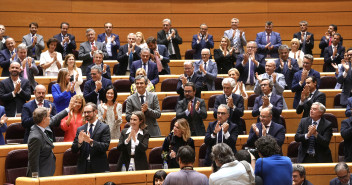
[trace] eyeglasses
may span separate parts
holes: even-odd
[[[268,84],[260,84],[261,87],[264,87],[270,85]]]
[[[228,113],[224,112],[217,112],[217,115],[226,115]]]
[[[83,114],[89,114],[93,112],[94,111],[84,111]]]
[[[184,93],[192,93],[194,91],[188,90],[184,90]]]
[[[340,179],[345,179],[350,176],[348,175],[350,174],[345,174],[347,175],[340,177],[341,176],[337,176],[339,180]]]

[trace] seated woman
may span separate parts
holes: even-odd
[[[120,137],[118,147],[119,152],[120,150],[120,156],[117,165],[117,171],[121,171],[123,164],[129,171],[142,170],[148,170],[149,167],[146,154],[146,150],[148,149],[148,144],[150,136],[148,132],[145,128],[147,126],[145,123],[145,117],[143,112],[139,111],[136,111],[132,113],[130,120],[130,127],[123,130]]]
[[[52,86],[52,94],[54,101],[53,101],[56,107],[57,111],[58,112],[59,112],[68,107],[71,97],[72,97],[76,94],[74,90],[75,83],[70,81],[71,78],[67,69],[63,68],[64,69],[60,69],[57,79],[57,83]]]
[[[243,97],[244,100],[248,99],[248,95],[245,90],[245,84],[244,86],[243,82],[239,82],[238,80],[240,76],[240,75],[239,71],[235,68],[231,68],[228,72],[229,77],[233,78],[235,80],[236,84],[235,88],[233,89],[233,93],[237,94]]]
[[[72,78],[69,80],[75,83],[75,86],[74,86],[76,94],[83,94],[80,88],[80,86],[83,82],[82,76],[82,72],[81,69],[76,66],[76,63],[75,58],[73,54],[68,54],[65,58],[63,65],[63,68],[67,68],[69,72],[70,77]]]
[[[83,96],[84,95],[79,94],[81,95],[76,95],[72,97],[72,98],[74,102],[74,106],[70,112],[65,118],[61,120],[61,124],[60,125],[61,129],[65,132],[64,138],[64,142],[72,142],[74,139],[76,135],[77,128],[78,128],[83,125],[84,121],[82,119],[83,109],[85,105],[85,100]]]
[[[117,98],[117,92],[115,88],[111,85],[105,89],[105,98],[103,98],[103,103],[98,105],[98,119],[106,124],[108,124],[110,128],[110,133],[111,139],[119,139],[121,134],[120,127],[120,126],[122,122],[122,105],[116,100]]]
[[[220,44],[219,49],[214,49],[214,58],[217,64],[218,70],[218,74],[225,74],[227,73],[229,69],[233,68],[235,65],[236,57],[235,59],[235,54],[232,47],[230,47],[230,40],[226,37],[222,37],[221,40]]]
[[[297,38],[293,38],[291,41],[291,51],[289,53],[289,57],[292,58],[296,59],[300,69],[304,68],[303,67],[303,62],[304,54],[300,49],[299,51],[300,44],[299,40]]]
[[[163,170],[159,170],[155,172],[153,179],[153,185],[162,185],[167,175],[167,173]]]
[[[148,84],[146,88],[146,91],[151,92],[155,92],[154,86],[148,78]],[[144,69],[142,68],[138,68],[136,72],[135,78],[136,77],[139,75],[143,76],[147,76],[147,75]],[[134,82],[131,86],[131,94],[135,94],[133,93],[137,92],[135,83]]]
[[[166,137],[162,146],[163,154],[162,154],[164,161],[168,161],[168,167],[171,168],[179,168],[179,165],[177,159],[176,161],[176,156],[178,149],[182,146],[188,145],[192,147],[194,151],[195,148],[193,139],[191,138],[191,134],[189,125],[186,119],[182,118],[176,121],[173,129],[171,133]]]
[[[57,76],[60,68],[61,68],[62,64],[62,54],[58,52],[55,51],[57,44],[59,41],[55,38],[50,38],[47,42],[47,44],[48,50],[40,54],[40,65],[43,69],[44,70],[43,73],[44,76]]]
[[[7,122],[8,118],[6,116],[5,112],[5,108],[2,106],[0,106],[0,118],[1,116],[0,121],[0,145],[5,145],[5,141],[2,133],[6,132],[7,128]]]
[[[144,38],[144,36],[142,32],[137,32],[136,35],[136,46],[140,47],[141,49],[144,48],[148,48],[148,46]]]

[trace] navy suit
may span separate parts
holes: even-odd
[[[288,65],[288,61],[284,61],[284,65],[282,69],[280,66],[281,64],[280,59],[277,59],[275,60],[276,66],[275,72],[280,73],[282,73],[285,77],[286,84],[286,88],[284,89],[291,89],[292,85],[292,80],[294,75],[298,70],[299,72],[299,67],[296,59],[288,58],[288,60],[291,60],[291,67],[293,68],[289,69]]]
[[[324,63],[325,71],[323,72],[334,72],[336,71],[334,67],[331,64],[333,63],[340,64],[342,59],[344,58],[345,49],[346,48],[341,45],[338,45],[337,48],[337,55],[334,57],[332,57],[333,53],[332,45],[330,46],[325,48],[324,53]]]
[[[310,109],[313,103],[315,102],[319,102],[323,104],[324,105],[326,105],[326,95],[323,93],[317,90],[316,90],[311,98],[311,99],[308,100],[308,99],[304,101],[302,105],[298,104],[297,109],[296,107],[296,112],[297,114],[301,114],[303,112],[302,118],[307,117],[309,117],[310,113]]]
[[[120,42],[119,37],[117,34],[111,33],[111,36],[115,36],[115,44],[111,43],[111,52],[112,56],[108,56],[110,60],[117,60],[117,53],[118,55],[117,50],[118,50],[120,46]],[[106,44],[108,43],[105,43],[105,41],[106,33],[103,33],[98,35],[97,40],[99,42],[101,42]]]
[[[312,56],[312,50],[314,47],[314,35],[312,33],[308,32],[306,32],[306,35],[311,35],[311,36],[308,42],[306,41],[305,43],[304,50],[302,50],[303,44],[301,41],[301,35],[302,33],[300,32],[298,32],[293,35],[293,38],[297,38],[300,42],[300,45],[299,49],[305,54],[311,54]]]
[[[7,124],[5,123],[1,126],[0,127],[0,145],[5,145],[5,141],[2,133],[6,132],[7,128]],[[0,106],[0,118],[5,114],[5,110],[3,106]]]
[[[217,64],[211,60],[207,61],[206,72],[207,72],[204,76],[203,74],[199,69],[199,67],[202,63],[204,68],[204,64],[202,60],[201,60],[199,61],[194,62],[194,71],[200,75],[201,75],[205,78],[204,79],[203,85],[206,85],[208,91],[215,91],[215,82],[214,82],[216,78],[218,73]]]
[[[114,75],[125,75],[127,69],[129,56],[127,55],[128,51],[128,44],[124,44],[126,45],[121,46],[119,50],[119,52],[117,58],[118,62],[119,62],[116,74]],[[129,65],[131,69],[132,62],[140,59],[140,56],[141,48],[137,46],[136,45],[134,51],[133,56],[133,60],[129,62],[131,63]]]
[[[219,133],[214,138],[210,137],[212,136],[215,129],[215,127],[218,121],[213,121],[215,122],[210,122],[208,126],[207,131],[205,135],[204,143],[207,145],[207,149],[205,159],[205,164],[206,166],[210,166],[212,162],[211,157],[211,155],[212,147],[218,143],[218,139]],[[224,135],[225,134],[223,131],[223,136],[222,143],[226,143],[232,150],[235,155],[237,152],[236,147],[236,143],[238,135],[238,128],[236,124],[229,122],[227,123],[229,124],[228,133],[231,135],[226,139]]]
[[[293,79],[292,83],[292,87],[291,91],[294,92],[295,92],[294,100],[293,104],[293,108],[296,109],[298,105],[301,98],[301,93],[306,83],[305,84],[305,80],[301,87],[301,85],[298,83],[300,82],[303,69],[295,73]],[[317,89],[319,88],[320,80],[320,73],[316,71],[313,69],[312,68],[309,72],[308,76],[314,76],[317,80]]]
[[[0,51],[0,65],[2,69],[2,73],[1,75],[2,77],[9,76],[10,76],[9,68],[10,64],[11,54],[9,50],[7,49],[5,49]],[[17,57],[17,56],[16,54],[14,61],[16,61]]]
[[[91,68],[97,64],[92,64],[88,66],[86,70],[86,75],[85,73],[87,81],[92,79],[91,74]],[[106,65],[106,72],[104,73],[102,73],[102,77],[107,78],[105,79],[110,79],[111,81],[111,71],[109,65]],[[103,71],[103,69],[104,63],[102,62],[100,66]]]
[[[272,104],[273,105],[272,110],[272,121],[277,123],[282,124],[280,116],[282,112],[283,108],[283,97],[279,95],[272,93],[269,99],[270,104]],[[252,116],[255,117],[259,116],[260,115],[260,113],[259,109],[263,104],[263,103],[262,99],[263,95],[259,95],[261,96],[256,97],[252,112]],[[259,117],[258,118],[258,123],[259,121]]]
[[[228,121],[236,124],[237,126],[238,124],[238,132],[239,134],[243,134],[243,131],[245,131],[245,126],[243,125],[241,125],[240,116],[241,118],[244,114],[244,101],[242,96],[238,95],[233,93],[232,96],[233,103],[235,107],[235,109],[231,109],[230,107],[230,116],[228,120]],[[214,105],[214,110],[213,115],[216,120],[217,118],[217,110],[219,105],[222,104],[227,104],[225,94],[223,94],[216,96],[216,97]]]
[[[24,104],[22,110],[21,118],[22,122],[21,123],[23,128],[25,128],[24,141],[24,143],[27,143],[29,135],[31,128],[34,124],[33,117],[33,113],[36,108],[38,108],[35,99]],[[50,108],[50,104],[52,106],[51,117],[52,117],[57,114],[56,107],[53,102],[51,102],[47,100],[44,100],[44,102],[43,106],[49,108]],[[55,138],[56,137],[52,138],[55,139]]]
[[[161,72],[158,74],[169,74],[171,73],[170,70],[168,63],[170,62],[169,54],[167,49],[166,46],[158,44],[157,47],[157,49],[160,55],[164,57],[163,58],[161,61],[163,68]],[[151,54],[154,54],[154,51],[152,50],[150,50]]]
[[[98,93],[95,91],[96,87],[95,85],[95,81],[91,80],[88,80],[84,85],[84,96],[85,100],[87,103],[90,102],[97,104],[98,99],[97,98],[97,97],[99,93],[99,101],[104,99],[105,95],[104,92],[106,88],[110,85],[112,85],[111,80],[107,79],[103,77],[102,77],[101,81],[102,83],[102,87],[98,92]]]
[[[283,144],[284,143],[286,130],[285,129],[281,124],[276,123],[272,121],[270,126],[269,129],[268,135],[269,135],[273,136],[276,140],[278,145],[281,147]],[[247,142],[247,146],[250,147],[255,147],[255,141],[261,137],[262,135],[262,123],[258,122],[260,123],[256,123],[256,125],[259,131],[259,138],[256,134],[252,127],[251,127],[248,138]]]
[[[236,67],[240,73],[239,81],[241,81],[244,83],[246,83],[249,77],[248,75],[249,73],[249,60],[244,67],[242,64],[243,59],[243,55],[239,55],[236,62]],[[262,55],[256,53],[255,56],[256,62],[257,60],[259,62],[259,66],[255,66],[254,64],[254,83],[255,81],[255,73],[261,74],[265,72],[265,63],[266,65],[265,57]]]
[[[341,124],[341,128],[340,132],[342,137],[344,140],[344,154],[345,156],[344,161],[347,162],[352,162],[352,117],[349,117],[349,118],[342,121]]]
[[[346,117],[351,117],[352,115],[352,109],[351,111],[352,107],[352,97],[348,98],[347,102],[348,101],[345,113]]]
[[[347,63],[350,67],[348,71],[347,70],[347,74],[346,78],[344,78],[343,73],[345,70],[343,66],[341,66],[339,76],[337,78],[337,82],[341,84],[342,86],[342,90],[340,100],[340,104],[342,105],[346,105],[348,102],[348,98],[350,97],[352,86],[352,73],[351,64],[352,63],[348,62]]]
[[[339,179],[337,177],[331,180],[329,185],[342,185]],[[352,174],[350,177],[349,183],[350,181],[349,185],[352,185]]]
[[[265,30],[264,32],[261,32],[257,33],[256,38],[256,42],[258,46],[258,53],[266,56],[270,54],[270,58],[279,58],[278,49],[281,44],[281,38],[280,33],[279,33],[272,31],[270,35],[270,39],[271,45],[269,46],[274,46],[272,50],[265,49],[265,47],[268,43],[267,42],[267,38]]]
[[[190,80],[189,82],[193,82],[195,84],[196,92],[195,96],[199,98],[201,97],[201,92],[203,84],[204,78],[205,77],[203,77],[197,73],[193,73],[193,75]],[[182,82],[180,79],[177,84],[177,88],[176,90],[179,95],[179,100],[182,100],[184,97],[184,90],[182,86]]]
[[[213,36],[209,34],[208,37],[207,42],[205,39],[201,39],[197,44],[199,34],[195,34],[197,35],[193,35],[192,44],[192,49],[196,51],[194,52],[193,56],[193,59],[201,59],[201,50],[205,48],[211,49],[215,47],[214,46]]]
[[[55,50],[55,51],[60,52],[62,55],[63,60],[67,54],[72,54],[74,49],[75,51],[76,49],[76,45],[75,36],[70,34],[67,34],[67,35],[69,38],[70,42],[68,44],[66,43],[67,44],[66,49],[66,55],[64,55],[64,46],[61,45],[62,41],[62,37],[61,33],[58,34],[53,37],[56,38],[59,42],[58,41],[57,46]]]
[[[324,57],[324,52],[325,48],[329,46],[329,40],[326,40],[326,38],[324,35],[321,39],[321,40],[319,44],[319,48],[321,49],[321,53],[320,57]],[[343,39],[341,36],[340,39],[339,45],[341,45],[342,47],[343,43]],[[333,36],[332,36],[329,38],[333,39]]]
[[[150,81],[151,81],[154,86],[159,82],[159,73],[157,68],[157,64],[153,62],[150,60],[148,60],[147,65],[147,76]],[[143,68],[143,64],[142,66],[143,61],[141,60],[137,60],[132,63],[130,72],[130,76],[129,78],[131,83],[134,83],[135,79],[135,77],[137,69],[142,68]]]

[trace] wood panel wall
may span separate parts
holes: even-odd
[[[62,21],[70,22],[69,33],[75,34],[77,43],[85,42],[85,29],[94,28],[98,34],[104,32],[103,26],[105,22],[112,22],[114,26],[114,32],[120,36],[121,43],[125,45],[128,32],[142,31],[146,37],[152,36],[156,37],[156,34],[161,28],[163,18],[170,18],[174,28],[178,29],[180,35],[183,39],[183,43],[180,47],[182,56],[187,49],[191,49],[192,36],[198,32],[200,23],[206,23],[209,27],[209,33],[214,36],[215,48],[219,48],[219,41],[224,31],[230,28],[230,19],[236,17],[240,19],[240,28],[246,32],[247,41],[255,40],[257,33],[263,31],[265,22],[269,20],[273,21],[275,31],[280,33],[284,44],[288,44],[294,33],[299,31],[299,21],[306,20],[309,24],[308,31],[312,32],[315,37],[314,55],[319,57],[320,51],[318,46],[321,38],[327,30],[329,24],[338,24],[338,31],[344,37],[344,45],[347,49],[352,46],[352,23],[349,19],[352,15],[352,1],[344,0],[331,1],[325,0],[318,1],[314,0],[307,1],[303,0],[289,1],[267,0],[263,1],[259,0],[248,1],[240,0],[235,1],[227,0],[212,1],[206,0],[168,0],[160,1],[152,0],[148,1],[136,0],[132,2],[124,0],[117,1],[111,0],[98,1],[94,0],[2,0],[0,11],[0,24],[5,24],[7,35],[14,37],[17,43],[22,42],[22,36],[29,33],[28,24],[33,21],[38,22],[39,26],[38,34],[43,35],[45,40],[60,32],[59,26]]]

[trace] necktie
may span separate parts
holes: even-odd
[[[305,54],[306,39],[306,35],[307,37],[306,32],[304,32],[305,33],[302,33],[304,38],[301,49]]]
[[[95,42],[91,42],[91,49],[93,49],[94,43]]]
[[[51,132],[47,130],[44,131],[44,132],[50,141],[53,142],[52,136],[52,132]]]
[[[250,60],[249,59],[250,71],[250,84],[253,85],[254,83],[254,62]]]
[[[217,143],[222,143],[223,141],[223,133],[222,128],[218,133],[218,139]],[[221,125],[220,124],[220,126],[221,126]]]
[[[190,114],[193,115],[193,101],[191,101],[191,109]]]
[[[267,34],[267,44],[270,43],[270,34]],[[271,57],[269,53],[269,52],[268,50],[267,58],[270,58]]]
[[[25,79],[28,79],[27,70],[26,70],[26,65],[25,68],[23,70],[24,73],[23,73],[23,76]],[[26,64],[27,65],[27,64]]]
[[[38,102],[38,107],[43,107],[43,103],[41,101],[39,104]]]
[[[147,64],[143,63],[143,68],[145,71],[147,75],[148,73],[147,72],[146,65]]]
[[[33,47],[32,50],[32,56],[35,57],[36,56],[35,53],[35,47]],[[32,44],[34,40],[33,37],[36,35],[32,35]]]
[[[191,77],[187,77],[188,82],[192,81],[191,80]]]
[[[168,43],[168,47],[169,55],[173,55],[174,54],[173,50],[172,46],[173,48],[172,41],[172,37]],[[167,32],[167,36],[168,38],[170,34],[168,33]],[[171,29],[170,32],[171,33]]]
[[[93,132],[93,126],[95,125],[91,124],[90,125],[89,131],[90,137],[91,138],[92,138]]]
[[[332,42],[332,36],[330,36],[329,39],[329,46],[331,46]]]
[[[144,95],[141,95],[140,98],[141,104],[144,104]]]
[[[129,69],[133,61],[133,52],[130,52],[128,60],[128,69]]]
[[[65,57],[67,53],[66,54],[67,46],[67,42],[65,42],[64,47],[63,53],[63,57]],[[63,40],[65,39],[63,38],[67,36],[64,36],[63,36],[62,39]],[[92,42],[92,44],[93,44],[93,43]]]
[[[315,154],[315,142],[316,138],[312,135],[311,137],[310,135],[309,142],[308,154],[313,155]],[[317,124],[317,122],[313,122],[313,125],[316,126]]]
[[[159,55],[154,55],[155,57],[155,59],[157,66],[159,74],[161,72],[163,68],[159,57],[157,56]],[[156,52],[155,50],[154,53]]]
[[[204,62],[204,69],[206,72],[207,63],[208,62]]]

